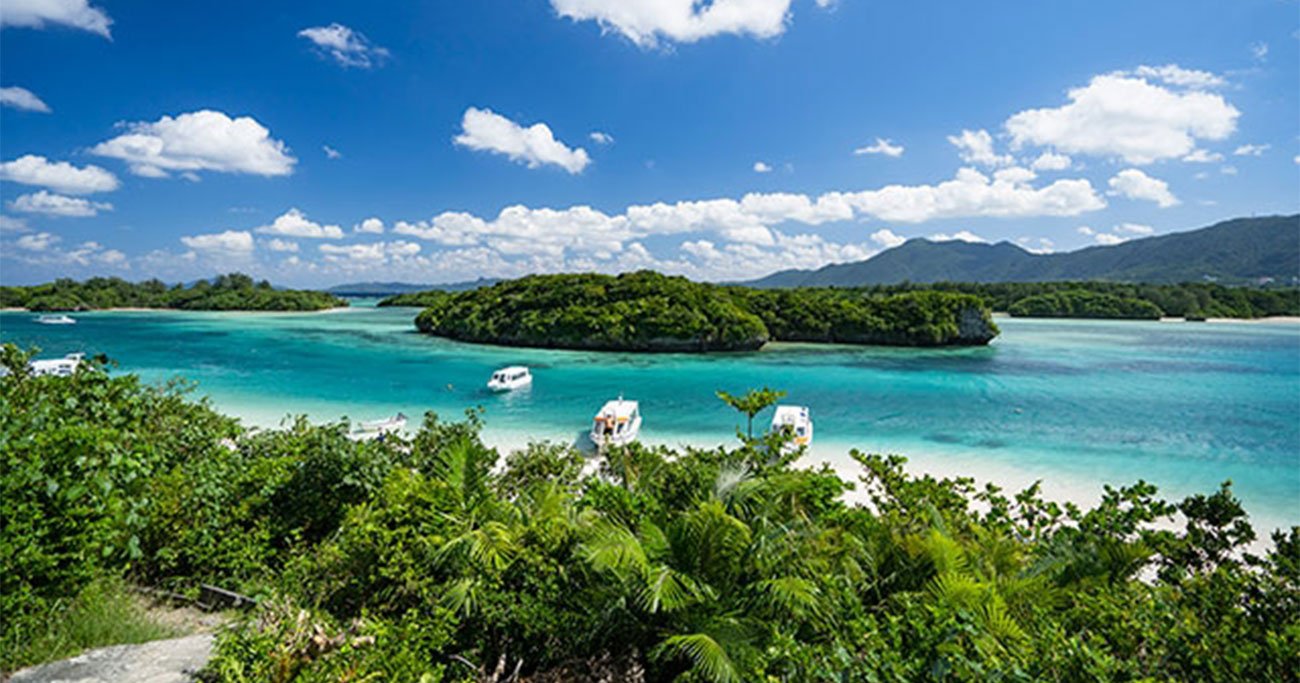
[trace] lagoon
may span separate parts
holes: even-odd
[[[787,402],[811,406],[818,436],[810,461],[829,463],[851,480],[856,474],[848,449],[906,454],[916,469],[942,474],[967,474],[1015,488],[1042,478],[1047,493],[1086,503],[1100,493],[1102,484],[1155,483],[1170,497],[1210,491],[1229,478],[1260,530],[1300,523],[1300,325],[1288,323],[1181,323],[999,319],[1003,334],[988,347],[935,349],[773,344],[758,352],[704,355],[603,353],[475,346],[418,335],[411,324],[416,309],[375,308],[372,301],[357,301],[351,309],[309,314],[125,311],[77,313],[77,326],[45,326],[26,312],[0,312],[0,340],[42,348],[41,358],[77,351],[106,354],[118,363],[116,372],[133,372],[152,382],[180,376],[196,383],[195,393],[250,425],[275,426],[288,415],[304,414],[314,420],[370,420],[402,412],[415,417],[430,409],[450,419],[473,407],[483,407],[487,442],[506,448],[534,439],[573,441],[589,427],[589,419],[604,401],[620,394],[642,401],[643,441],[711,446],[732,440],[740,421],[713,393],[766,385],[789,391]],[[493,396],[483,386],[492,370],[511,363],[532,366],[536,380],[529,391]]]

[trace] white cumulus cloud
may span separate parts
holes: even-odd
[[[51,109],[47,104],[29,90],[21,87],[13,86],[0,88],[0,106],[10,107],[15,109],[45,113],[50,113]]]
[[[1197,148],[1190,153],[1182,157],[1182,161],[1190,163],[1215,163],[1223,160],[1223,154],[1216,152],[1211,152],[1201,148]]]
[[[180,241],[187,247],[197,251],[216,254],[235,255],[248,255],[254,250],[254,239],[251,233],[246,231],[227,230],[223,232],[188,236],[181,236]]]
[[[1112,193],[1129,199],[1153,201],[1161,208],[1173,207],[1181,202],[1173,195],[1165,181],[1154,178],[1137,169],[1126,169],[1118,173],[1108,181]]]
[[[1028,145],[1050,146],[1062,152],[1121,158],[1131,164],[1142,165],[1165,159],[1178,158],[1191,154],[1199,140],[1222,140],[1234,132],[1240,112],[1220,95],[1203,89],[1213,84],[1211,80],[1184,70],[1164,75],[1116,73],[1096,76],[1086,86],[1072,89],[1067,94],[1069,102],[1059,107],[1026,110],[1011,116],[1004,124],[1016,148]],[[1150,80],[1164,81],[1165,86]]]
[[[23,233],[31,231],[27,224],[26,219],[2,214],[0,214],[0,234],[17,233]]]
[[[488,109],[470,107],[465,111],[462,122],[462,132],[454,138],[455,144],[472,149],[505,155],[512,160],[533,169],[545,164],[557,165],[573,175],[582,172],[591,161],[583,148],[572,149],[555,138],[550,128],[544,122],[525,127]]]
[[[12,161],[0,163],[0,179],[27,185],[44,187],[67,194],[86,194],[98,192],[109,192],[118,189],[119,182],[116,176],[101,167],[90,165],[79,168],[67,162],[52,162],[42,156],[26,155]]]
[[[888,229],[881,229],[874,232],[870,235],[870,239],[877,244],[885,248],[891,248],[902,245],[907,239],[899,235]]]
[[[1015,161],[1010,155],[999,155],[994,150],[994,142],[992,137],[985,129],[976,131],[963,130],[960,135],[948,136],[948,141],[958,148],[961,159],[966,162],[992,167],[1009,165]]]
[[[91,149],[92,154],[124,160],[135,174],[148,177],[166,177],[169,171],[184,172],[210,171],[268,176],[290,175],[296,162],[284,143],[270,137],[270,131],[252,117],[233,118],[219,111],[201,110],[172,117],[164,116],[155,122],[138,122],[125,125],[128,132],[99,144]]]
[[[1168,64],[1161,66],[1152,66],[1146,65],[1140,66],[1130,72],[1118,72],[1118,75],[1131,75],[1161,82],[1173,86],[1197,89],[1212,89],[1226,86],[1226,80],[1220,76],[1208,71],[1184,68],[1174,64]]]
[[[342,153],[328,145],[323,145],[322,149],[328,159],[334,160],[342,157]]]
[[[24,235],[16,241],[16,245],[20,248],[30,251],[45,251],[61,240],[58,236],[47,232],[33,233],[35,234]]]
[[[950,241],[960,241],[974,243],[986,243],[989,241],[974,233],[967,230],[962,230],[952,234],[938,233],[931,235],[930,239],[937,242]]]
[[[92,202],[85,199],[50,193],[44,189],[34,193],[24,194],[9,202],[9,206],[12,210],[25,213],[36,213],[59,217],[94,217],[101,211],[109,211],[113,208],[111,204],[100,202]]]
[[[303,212],[296,208],[291,208],[283,214],[277,217],[271,224],[256,228],[257,233],[299,238],[318,239],[341,239],[344,235],[343,230],[337,225],[322,225],[309,220]]]
[[[371,217],[362,221],[353,227],[353,231],[358,233],[381,234],[384,232],[384,224],[382,220],[376,217]]]
[[[1268,144],[1244,144],[1237,147],[1233,153],[1236,156],[1262,156],[1272,146]]]
[[[610,134],[600,131],[594,131],[589,134],[590,139],[597,144],[604,145],[612,144],[614,142],[614,138]]]
[[[88,31],[111,39],[110,28],[112,20],[102,9],[92,6],[85,0],[5,0],[0,6],[0,27],[5,26],[43,28],[48,24],[60,25]]]
[[[955,178],[935,185],[902,186],[892,185],[879,189],[841,195],[857,211],[886,221],[916,223],[945,218],[988,217],[1072,216],[1106,207],[1105,201],[1086,179],[1062,179],[1041,187],[1033,187],[1024,178],[1033,176],[1032,172],[1022,168],[1004,169],[992,178],[973,169],[965,168],[959,170]]]
[[[1066,155],[1049,152],[1043,152],[1032,162],[1031,166],[1032,170],[1039,171],[1060,171],[1069,169],[1072,165],[1072,161],[1070,157]]]
[[[342,264],[353,267],[371,267],[391,261],[416,256],[421,250],[420,245],[412,242],[399,240],[391,242],[378,242],[367,244],[342,245],[324,244],[319,247],[326,260],[338,264]]]
[[[265,245],[270,251],[277,252],[298,252],[300,248],[298,243],[290,240],[285,240],[277,238],[273,238],[266,241]]]
[[[1122,223],[1115,226],[1115,231],[1128,234],[1148,236],[1154,234],[1154,228],[1148,225],[1129,223]]]
[[[766,163],[762,161],[756,161],[753,166],[753,171],[757,173],[768,173],[772,171],[772,167]]]
[[[854,155],[882,155],[893,158],[901,157],[905,150],[903,146],[892,143],[889,139],[876,137],[874,144],[858,148],[854,150]]]
[[[361,33],[339,23],[333,23],[327,26],[310,27],[299,31],[298,35],[310,41],[321,54],[329,56],[341,66],[367,69],[381,64],[390,54],[387,49],[374,45]]]
[[[689,43],[721,34],[749,35],[758,38],[772,38],[784,32],[789,17],[791,0],[715,0],[704,4],[696,0],[551,0],[551,5],[559,16],[578,21],[596,21],[604,31],[619,33],[641,47],[655,47],[662,41]],[[824,8],[830,3],[825,0],[819,0],[818,4]]]

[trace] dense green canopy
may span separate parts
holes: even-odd
[[[1162,317],[1161,309],[1149,301],[1081,290],[1066,290],[1058,292],[1035,295],[1023,298],[1010,306],[1008,311],[1012,316],[1025,317],[1098,318],[1117,319],[1138,319],[1157,320]]]
[[[916,291],[947,291],[977,295],[996,311],[1015,312],[1016,304],[1028,298],[1066,293],[1072,296],[1079,293],[1146,302],[1160,312],[1157,316],[1242,318],[1249,319],[1273,316],[1300,316],[1300,288],[1280,285],[1254,286],[1228,286],[1212,283],[1190,283],[1165,285],[1120,283],[1095,281],[1073,282],[974,283],[944,282],[929,284],[909,283],[860,288],[856,291],[879,295]],[[1109,315],[1072,315],[1070,305],[1055,306],[1055,317],[1113,317]],[[1132,304],[1113,308],[1116,317],[1133,317],[1123,314],[1130,310],[1139,310]],[[1084,312],[1096,313],[1084,306]]]
[[[478,418],[448,424],[431,415],[413,436],[360,442],[347,439],[347,423],[252,432],[170,387],[154,388],[89,367],[70,378],[26,376],[26,355],[6,346],[0,392],[0,671],[30,662],[32,636],[65,620],[96,580],[109,575],[189,593],[206,581],[256,596],[261,604],[220,636],[210,680],[239,681],[730,681],[1115,680],[1294,681],[1300,650],[1300,526],[1275,535],[1267,555],[1242,554],[1255,535],[1229,487],[1166,504],[1148,484],[1106,489],[1096,509],[1086,511],[1044,500],[1035,487],[1012,495],[970,481],[908,476],[901,458],[855,453],[865,507],[844,502],[848,484],[826,467],[797,468],[760,440],[712,450],[614,449],[583,474],[584,458],[567,446],[538,444],[509,455],[504,462],[480,441]]]
[[[124,307],[197,310],[312,311],[348,305],[346,300],[319,291],[275,289],[268,281],[255,282],[251,277],[241,274],[229,274],[198,281],[187,287],[180,285],[169,286],[157,279],[134,283],[117,278],[93,278],[80,283],[67,278],[41,285],[18,287],[0,287],[0,306],[25,308],[36,311],[77,310],[92,310]]]
[[[387,299],[389,305],[416,304],[427,306],[415,319],[420,331],[457,340],[509,345],[612,350],[667,351],[753,350],[770,340],[930,346],[957,344],[986,344],[998,333],[980,299],[963,294],[928,292],[881,296],[831,289],[785,290],[754,290],[692,282],[688,279],[644,271],[616,276],[589,274],[532,276],[460,293],[430,292]]]

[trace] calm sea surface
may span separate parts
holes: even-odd
[[[642,401],[645,441],[713,445],[733,438],[737,417],[713,393],[765,385],[789,391],[788,402],[811,406],[817,431],[815,456],[852,475],[848,449],[906,454],[941,472],[989,473],[996,478],[1061,480],[1098,491],[1101,484],[1151,480],[1171,496],[1212,489],[1229,478],[1261,527],[1300,524],[1300,325],[1162,323],[999,319],[1003,334],[986,348],[928,350],[777,344],[755,353],[715,355],[643,355],[514,349],[466,345],[417,335],[411,325],[414,309],[377,309],[360,302],[350,310],[320,314],[109,312],[77,314],[77,326],[40,326],[29,313],[0,312],[0,340],[42,348],[41,358],[77,351],[108,354],[120,367],[152,381],[181,376],[197,382],[197,394],[210,396],[217,407],[252,424],[271,426],[290,414],[306,414],[315,420],[383,418],[399,411],[415,417],[428,409],[453,418],[472,406],[484,406],[488,440],[506,444],[537,438],[574,440],[603,402],[620,394]],[[518,363],[532,366],[536,381],[530,391],[495,397],[482,387],[493,368]]]

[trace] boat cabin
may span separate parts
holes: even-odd
[[[624,445],[637,440],[642,420],[637,401],[627,400],[621,398],[607,402],[595,416],[591,431],[591,440],[599,447],[611,445]]]
[[[506,391],[525,387],[531,385],[532,377],[529,368],[522,366],[510,366],[498,370],[493,373],[487,384],[488,388],[495,391]]]
[[[813,423],[810,416],[809,408],[805,406],[792,406],[786,405],[777,407],[773,416],[771,427],[772,432],[785,431],[790,435],[785,447],[786,450],[794,450],[811,445],[813,434]]]

